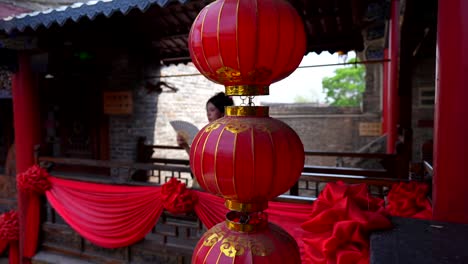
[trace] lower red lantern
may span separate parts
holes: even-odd
[[[268,223],[267,216],[263,211],[268,207],[268,201],[288,191],[297,181],[301,174],[304,163],[304,151],[302,143],[297,134],[285,123],[269,117],[267,107],[249,106],[226,107],[226,116],[207,125],[197,134],[191,146],[190,161],[191,168],[201,187],[210,192],[226,199],[226,207],[231,210],[227,215],[226,222],[216,225],[207,232],[198,243],[193,255],[192,263],[286,263],[290,264],[301,263],[297,242],[285,231],[273,224]]]
[[[201,187],[209,192],[223,197],[227,200],[226,205],[230,210],[241,211],[261,211],[266,209],[268,201],[288,191],[297,181],[301,174],[304,164],[304,149],[300,139],[293,129],[283,122],[268,116],[268,107],[250,106],[235,106],[226,108],[226,116],[211,123],[201,129],[194,139],[191,147],[190,160],[192,171]]]
[[[196,246],[192,259],[192,264],[205,263],[222,263],[239,264],[250,263],[273,264],[277,263],[286,264],[292,264],[301,263],[300,255],[296,241],[285,231],[272,223],[268,223],[267,217],[265,213],[256,213],[246,214],[232,211],[227,216],[226,223],[219,223],[205,233]]]

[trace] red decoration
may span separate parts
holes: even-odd
[[[46,190],[50,189],[50,184],[49,180],[50,174],[44,169],[37,165],[33,165],[33,166],[17,176],[17,181],[18,189],[23,190],[34,192],[40,194],[44,193]]]
[[[334,263],[340,264],[355,263],[369,263],[369,235],[371,231],[388,229],[392,227],[390,220],[387,218],[383,207],[384,201],[381,199],[369,196],[366,184],[354,185],[349,185],[340,182],[336,183],[328,183],[318,198],[313,204],[309,219],[301,225],[304,230],[303,236],[304,248],[303,263],[323,264]]]
[[[286,77],[296,69],[305,54],[306,42],[303,23],[296,11],[288,2],[281,0],[218,0],[207,6],[201,11],[193,24],[189,37],[189,48],[192,60],[199,71],[212,81],[226,86],[241,85],[254,85],[267,86]]]
[[[253,225],[259,229],[252,232],[239,232],[228,226],[234,222],[227,220],[227,224],[223,222],[218,224],[206,232],[195,247],[192,259],[192,264],[205,263],[228,263],[232,264],[255,263],[275,264],[276,263],[301,263],[300,255],[297,244],[294,239],[285,231],[276,225],[261,221]]]
[[[128,246],[144,238],[147,233],[157,222],[163,210],[162,186],[131,186],[100,184],[63,179],[50,177],[52,188],[46,192],[47,199],[51,205],[64,220],[79,234],[93,243],[105,248],[114,248]],[[283,228],[296,238],[296,242],[300,245],[303,231],[299,224],[307,220],[312,206],[308,204],[294,204],[278,202],[271,202],[267,211],[272,222]],[[197,197],[194,210],[204,225],[209,228],[224,220],[227,210],[224,205],[224,199],[205,192],[193,191]],[[0,238],[0,250],[2,240]]]
[[[9,264],[19,264],[19,219],[17,211],[10,211],[0,215],[0,254],[4,254],[3,253],[8,246],[9,248]]]
[[[429,193],[429,188],[427,184],[416,182],[411,182],[407,183],[402,182],[393,185],[387,197],[388,202],[386,208],[389,214],[395,216],[416,218],[423,219],[432,219],[432,207],[427,197],[428,191]]]
[[[259,203],[264,205],[273,198],[284,193],[295,184],[300,175],[304,165],[304,149],[301,141],[295,132],[283,122],[269,117],[242,117],[226,116],[207,125],[197,134],[191,146],[190,161],[191,168],[201,187],[210,192],[235,202],[247,204]]]
[[[182,214],[187,213],[193,210],[195,205],[197,201],[197,197],[195,193],[191,190],[186,188],[186,185],[175,178],[172,178],[162,186],[161,194],[164,207],[166,210],[174,214]]]
[[[18,213],[14,211],[9,211],[11,212],[7,212],[0,215],[0,240],[5,241],[11,242],[12,241],[18,241],[19,239],[19,222]]]

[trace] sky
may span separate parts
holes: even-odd
[[[325,102],[325,95],[322,90],[322,81],[323,77],[327,77],[334,76],[334,71],[342,66],[329,66],[325,67],[299,68],[286,78],[274,84],[270,85],[270,95],[260,97],[260,101],[265,102],[288,103],[293,103],[295,98],[299,96],[306,98],[312,102]],[[339,57],[338,54],[331,54],[327,52],[323,52],[319,55],[315,53],[310,53],[304,57],[299,66],[299,67],[304,66],[328,64],[341,63],[350,58],[355,57],[355,53],[353,52],[348,53],[347,57]]]

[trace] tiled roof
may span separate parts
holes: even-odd
[[[190,0],[94,0],[83,3],[79,2],[71,5],[46,10],[20,14],[16,13],[12,13],[13,15],[0,19],[0,30],[10,33],[15,30],[22,32],[29,27],[34,30],[41,26],[48,28],[55,23],[61,26],[66,22],[70,20],[77,22],[84,17],[94,20],[99,15],[105,15],[107,18],[118,12],[125,14],[136,8],[142,11],[144,11],[152,5],[157,4],[162,7],[172,2],[177,2],[184,3]]]
[[[29,10],[19,7],[9,4],[0,2],[0,19],[2,19],[6,17],[12,16],[23,13],[28,12],[29,12]]]

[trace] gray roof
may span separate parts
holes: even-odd
[[[81,18],[86,17],[93,21],[98,15],[102,15],[109,17],[118,12],[125,14],[134,9],[138,9],[144,11],[154,4],[158,4],[159,6],[163,7],[172,2],[177,2],[184,3],[190,0],[94,0],[83,3],[76,3],[69,6],[65,6],[46,10],[12,16],[0,19],[0,31],[3,31],[9,34],[15,31],[23,32],[28,28],[35,30],[42,26],[48,28],[55,24],[62,26],[68,21],[78,22]]]

